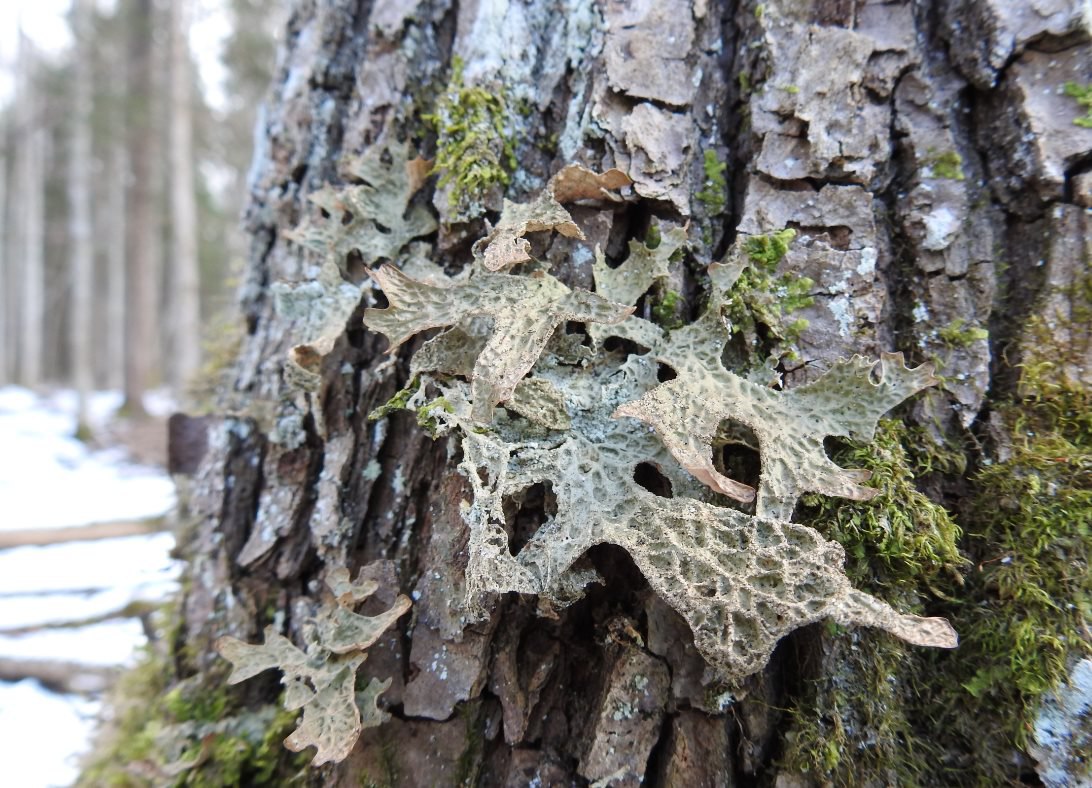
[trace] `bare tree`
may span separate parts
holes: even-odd
[[[8,116],[6,112],[0,118],[0,313],[0,384],[6,384],[14,379],[13,361],[15,357],[14,337],[15,333],[12,312],[15,302],[11,291],[14,278],[12,268],[13,251],[10,239],[10,227],[7,196],[9,183],[8,152]]]
[[[168,268],[169,276],[168,298],[170,307],[171,371],[175,387],[181,390],[197,371],[200,363],[201,336],[199,267],[197,253],[196,198],[194,182],[194,161],[192,135],[193,120],[192,71],[188,38],[190,9],[187,0],[172,0],[170,7],[170,108],[168,122],[170,161],[170,202],[172,253]]]
[[[154,204],[154,176],[157,141],[153,119],[153,8],[151,0],[129,0],[129,43],[127,77],[128,155],[130,170],[126,196],[126,293],[125,412],[137,418],[144,414],[143,395],[150,382],[159,345],[160,326],[156,318],[158,299],[157,271],[158,213]]]
[[[19,209],[18,230],[19,236],[17,266],[21,286],[19,344],[19,382],[28,386],[38,385],[42,378],[44,324],[45,320],[44,283],[44,186],[46,135],[41,114],[42,110],[35,83],[36,68],[34,47],[27,37],[21,33],[18,62],[18,118],[16,132],[17,143],[22,152],[17,161],[18,173],[16,177]]]
[[[91,0],[75,0],[72,16],[75,50],[73,79],[69,176],[69,259],[71,263],[71,320],[69,324],[72,377],[78,395],[77,432],[83,434],[89,429],[89,396],[93,386],[94,314],[94,244],[92,236],[91,198],[92,136],[92,20],[93,8]]]
[[[108,125],[110,130],[106,159],[105,200],[103,226],[107,283],[105,345],[107,385],[118,389],[123,388],[126,376],[126,327],[127,323],[126,242],[128,236],[126,210],[126,194],[130,171],[127,147],[128,128],[123,97],[127,91],[125,48],[116,41],[107,42],[108,82],[110,89],[109,118]]]

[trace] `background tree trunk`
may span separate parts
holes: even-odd
[[[8,166],[9,126],[6,116],[0,123],[0,309],[4,313],[0,317],[0,385],[5,385],[14,379],[13,361],[15,357],[15,324],[13,318],[14,297],[12,291],[13,273],[11,263],[12,258],[11,225],[9,218],[7,196],[9,183]]]
[[[105,349],[105,383],[108,387],[120,390],[124,387],[126,366],[125,358],[127,313],[126,244],[129,232],[126,210],[126,192],[130,172],[126,141],[129,133],[125,115],[123,98],[126,94],[126,62],[124,46],[115,41],[108,44],[107,53],[109,83],[108,126],[110,133],[106,156],[107,179],[102,222],[106,276],[105,319],[107,343]]]
[[[71,130],[69,179],[70,245],[72,287],[71,296],[70,348],[74,383],[78,398],[77,431],[82,435],[89,430],[89,397],[92,390],[94,357],[90,349],[95,345],[93,312],[94,294],[94,245],[92,237],[91,194],[92,142],[92,17],[93,9],[90,0],[80,0],[73,5],[73,25],[76,51],[73,96],[73,113]]]
[[[571,784],[690,785],[805,784],[792,736],[809,737],[804,697],[875,644],[870,635],[809,627],[784,640],[765,670],[727,689],[708,674],[681,619],[656,598],[624,551],[600,546],[589,555],[605,582],[563,612],[542,616],[534,598],[502,597],[485,623],[467,625],[463,582],[468,534],[459,510],[469,485],[454,469],[447,441],[433,441],[403,412],[372,423],[365,417],[407,383],[409,345],[386,361],[387,340],[361,326],[359,308],[322,366],[319,389],[294,389],[282,370],[298,326],[274,309],[271,284],[311,279],[320,260],[285,238],[313,209],[306,195],[346,177],[338,162],[391,139],[408,138],[428,157],[435,155],[436,131],[428,122],[459,58],[464,83],[504,97],[515,132],[517,167],[503,196],[524,201],[565,163],[621,168],[634,179],[635,198],[611,213],[573,209],[589,238],[618,260],[630,238],[644,238],[652,218],[690,223],[691,261],[669,286],[684,296],[683,319],[698,315],[704,268],[736,238],[794,227],[799,235],[778,273],[812,279],[814,299],[798,341],[803,361],[784,370],[787,387],[809,381],[838,358],[896,350],[940,364],[945,384],[916,399],[909,414],[936,445],[948,445],[964,465],[927,476],[926,492],[958,511],[974,498],[973,475],[998,403],[1013,395],[1021,333],[1051,272],[1082,272],[1092,131],[1071,122],[1081,111],[1062,85],[1084,81],[1092,49],[1076,3],[1050,14],[1025,15],[1022,3],[691,2],[418,3],[307,0],[291,14],[251,183],[247,226],[253,240],[240,297],[247,334],[217,414],[189,427],[207,446],[191,491],[186,548],[192,561],[170,664],[182,686],[221,686],[226,666],[211,645],[226,632],[253,642],[269,623],[300,644],[326,568],[376,562],[384,604],[401,591],[414,598],[413,614],[370,650],[363,675],[394,679],[382,700],[394,718],[364,736],[347,761],[312,773],[315,785]],[[928,726],[957,702],[937,695],[910,726],[948,785],[993,775],[978,759],[973,728]],[[901,782],[898,762],[855,772],[879,741],[896,748],[909,743],[871,718],[847,724],[832,705],[815,713],[842,731],[825,766],[847,780]],[[443,228],[428,238],[430,258],[454,272],[501,207],[499,186],[481,196],[479,211],[453,205],[444,189],[431,201]],[[590,257],[559,238],[548,252],[570,284],[590,285]],[[949,603],[925,590],[904,598],[891,587],[874,591],[893,602],[944,614]],[[996,757],[1008,780],[1032,775],[1032,762],[1009,741]],[[235,699],[249,709],[277,700],[274,678],[243,685]],[[879,675],[880,692],[903,687],[902,658],[847,680]],[[977,669],[956,651],[929,664],[936,675]],[[521,511],[532,527],[541,522],[548,502],[527,499]],[[1088,377],[1086,344],[1070,370]],[[376,291],[365,288],[362,307],[385,304]]]
[[[151,0],[129,0],[131,6],[129,38],[127,123],[130,172],[126,197],[126,303],[124,411],[135,418],[144,415],[143,395],[151,380],[158,353],[160,332],[156,317],[158,303],[157,246],[160,241],[157,214],[153,202],[156,192],[156,156],[159,149],[155,123],[153,84],[154,74],[152,8]]]
[[[169,267],[169,303],[171,307],[171,378],[177,390],[183,390],[199,367],[202,337],[199,300],[200,288],[197,248],[196,191],[194,186],[193,125],[191,74],[188,39],[190,19],[190,4],[184,0],[173,0],[170,9],[170,102],[168,143],[170,151],[171,261]]]
[[[21,34],[19,52],[20,113],[16,134],[23,152],[18,161],[17,185],[19,196],[18,244],[20,293],[19,369],[18,382],[27,386],[37,385],[42,379],[43,359],[42,325],[45,312],[45,281],[44,194],[46,132],[39,114],[42,110],[35,82],[36,54],[31,43]]]

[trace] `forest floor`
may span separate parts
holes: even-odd
[[[176,591],[180,567],[170,556],[175,538],[162,528],[175,500],[174,484],[163,468],[165,420],[173,404],[163,395],[150,395],[144,405],[154,417],[138,430],[114,418],[122,397],[114,392],[96,393],[91,402],[92,443],[76,440],[76,395],[63,390],[40,394],[16,387],[0,388],[0,600],[0,737],[6,756],[0,760],[0,785],[33,788],[68,785],[78,776],[77,758],[87,749],[105,689],[121,667],[132,662],[136,651],[145,644],[152,611]]]

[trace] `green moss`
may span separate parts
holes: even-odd
[[[861,785],[872,781],[911,785],[1000,785],[1018,782],[1022,775],[1018,752],[1027,750],[1043,694],[1061,684],[1074,659],[1092,653],[1092,571],[1092,402],[1085,388],[1059,380],[1051,363],[1025,365],[1020,382],[1021,399],[996,407],[992,422],[1000,437],[999,458],[958,483],[968,488],[960,511],[961,551],[972,562],[962,581],[956,572],[955,525],[911,487],[907,469],[960,476],[964,469],[951,450],[923,448],[924,434],[881,422],[875,450],[879,466],[850,446],[834,453],[839,464],[869,467],[885,492],[872,501],[835,503],[810,499],[815,525],[847,547],[847,572],[857,585],[879,587],[881,597],[913,609],[932,596],[931,611],[948,617],[962,638],[958,649],[948,653],[907,649],[882,635],[860,633],[860,641],[849,651],[833,640],[826,645],[831,674],[809,683],[793,711],[793,733],[786,737],[785,768],[824,775],[836,784]],[[912,513],[913,527],[908,528],[904,512]]]
[[[884,419],[880,421],[874,440],[870,444],[848,443],[833,453],[834,461],[843,467],[864,468],[873,474],[868,484],[881,492],[869,501],[855,501],[819,496],[807,496],[803,504],[809,508],[804,520],[845,547],[847,556],[847,574],[856,585],[869,587],[882,597],[892,600],[892,593],[914,605],[920,590],[934,583],[942,571],[959,583],[964,563],[958,547],[961,531],[947,511],[918,490],[915,484],[915,463],[909,447],[914,443],[909,431],[901,421]]]
[[[667,330],[679,328],[685,324],[681,313],[683,304],[680,294],[672,289],[664,293],[659,302],[653,305],[651,310],[652,320]]]
[[[976,341],[984,340],[989,338],[989,331],[980,327],[966,327],[966,321],[961,318],[957,318],[939,330],[938,336],[948,347],[964,347]]]
[[[420,389],[420,383],[418,378],[414,377],[404,388],[397,392],[385,403],[369,412],[367,417],[369,421],[373,421],[378,420],[387,416],[394,411],[406,409],[409,399]]]
[[[662,241],[662,233],[658,222],[652,222],[649,226],[644,240],[645,246],[649,249],[657,249]]]
[[[236,697],[224,686],[224,676],[213,671],[202,684],[192,679],[170,685],[175,657],[166,650],[149,647],[134,668],[122,675],[110,696],[110,720],[98,733],[92,757],[85,764],[77,785],[92,788],[111,786],[130,788],[157,786],[211,788],[232,785],[294,784],[310,758],[285,750],[282,742],[295,726],[297,714],[269,704],[252,710],[241,707]],[[167,613],[177,618],[177,609]],[[173,629],[170,620],[164,628]]]
[[[199,413],[215,413],[220,392],[231,389],[227,382],[234,364],[240,354],[245,335],[245,327],[241,319],[230,318],[224,314],[213,318],[202,336],[202,365],[192,379],[186,382],[186,392],[188,403]]]
[[[485,744],[484,723],[481,717],[481,701],[462,703],[458,712],[465,724],[466,746],[456,762],[453,778],[453,785],[458,787],[469,786],[474,786],[478,784],[478,777],[481,770]]]
[[[742,70],[738,75],[737,79],[741,96],[745,101],[753,89],[750,77],[748,73]]]
[[[795,95],[799,94],[800,90],[798,86],[789,84],[791,85],[780,86],[780,89],[787,93],[791,95]]]
[[[437,437],[440,424],[433,413],[437,408],[447,413],[453,413],[454,409],[447,399],[441,396],[419,408],[416,412],[416,416],[418,425],[425,429],[433,438]]]
[[[708,149],[704,153],[704,162],[703,166],[705,178],[703,188],[695,194],[696,199],[703,203],[709,216],[716,216],[724,213],[727,205],[727,181],[724,175],[728,165],[720,160],[714,150]]]
[[[437,149],[434,170],[440,174],[439,187],[450,186],[449,199],[450,206],[463,212],[472,210],[490,188],[497,185],[506,186],[517,165],[515,134],[509,122],[511,111],[507,92],[503,87],[466,86],[463,81],[463,63],[457,56],[453,61],[449,84],[439,100],[435,112],[424,116],[437,133]]]
[[[815,299],[809,294],[815,283],[808,278],[787,274],[776,276],[777,265],[784,258],[796,233],[790,228],[770,235],[749,237],[744,243],[743,249],[750,263],[743,271],[725,301],[725,312],[734,334],[741,338],[744,344],[739,361],[740,366],[751,367],[797,357],[793,346],[808,323],[803,319],[787,319],[792,313],[813,303]]]
[[[826,664],[838,666],[834,675],[809,682],[802,700],[792,709],[790,730],[786,733],[780,765],[783,770],[802,774],[819,784],[846,786],[892,786],[951,785],[936,774],[938,754],[927,734],[919,733],[907,712],[906,696],[913,682],[906,666],[913,665],[912,652],[888,634],[872,631],[857,631],[829,639]]]
[[[827,631],[825,662],[833,671],[809,682],[792,711],[792,727],[785,737],[782,768],[844,785],[902,785],[947,784],[934,773],[938,756],[929,731],[921,730],[912,701],[924,670],[914,649],[884,633],[863,630],[845,634],[836,625]],[[966,563],[958,547],[961,531],[947,511],[916,488],[915,477],[935,468],[960,469],[948,449],[933,449],[900,421],[881,419],[872,444],[846,443],[832,452],[833,460],[843,467],[865,468],[874,474],[868,484],[881,492],[869,501],[854,501],[807,495],[801,519],[845,547],[847,574],[854,583],[905,609],[920,610],[927,597],[941,593],[937,587],[959,587]]]
[[[1066,82],[1063,88],[1064,94],[1076,100],[1079,106],[1085,109],[1085,114],[1074,118],[1073,123],[1084,128],[1092,128],[1092,83],[1083,85],[1073,82]]]
[[[964,678],[963,686],[974,699],[1011,709],[1010,732],[1017,745],[1025,746],[1040,696],[1063,680],[1070,656],[1092,652],[1088,626],[1092,618],[1092,576],[1088,562],[1092,548],[1092,412],[1086,391],[1041,386],[1025,376],[1024,389],[1039,392],[1000,412],[1011,429],[1011,457],[983,468],[976,478],[978,493],[967,518],[974,535],[972,547],[979,566],[975,577],[983,598],[961,610],[965,647],[977,655],[974,673]]]
[[[796,235],[796,231],[790,228],[786,228],[770,235],[758,235],[752,236],[745,241],[743,248],[746,255],[753,264],[760,269],[769,272],[783,259]]]
[[[965,179],[962,169],[962,157],[958,152],[952,151],[937,153],[931,150],[923,160],[922,164],[930,170],[930,177],[942,179],[961,181]]]

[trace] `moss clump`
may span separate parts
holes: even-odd
[[[891,786],[950,785],[942,779],[937,783],[935,771],[937,753],[931,747],[928,733],[920,735],[907,711],[906,697],[912,690],[913,651],[885,633],[860,631],[829,638],[826,664],[838,666],[835,674],[808,683],[803,698],[791,711],[792,724],[784,739],[781,769],[809,776],[817,784],[845,786]]]
[[[838,785],[920,785],[935,780],[936,752],[929,752],[930,732],[920,729],[913,702],[923,669],[916,652],[885,633],[862,631],[828,639],[825,665],[835,666],[832,673],[808,682],[792,712],[793,723],[786,737],[782,764],[787,770],[822,777]],[[870,501],[835,500],[818,496],[805,497],[803,520],[846,548],[846,572],[853,582],[902,607],[920,611],[927,596],[940,585],[959,586],[966,562],[958,548],[961,531],[947,511],[917,489],[914,476],[936,468],[959,469],[947,451],[940,450],[935,458],[919,437],[897,420],[880,420],[874,441],[870,445],[845,444],[831,454],[841,466],[865,468],[874,473],[869,484],[882,492]]]
[[[975,653],[973,674],[964,677],[963,686],[977,703],[1011,710],[1007,717],[1009,732],[1017,746],[1025,748],[1041,695],[1061,683],[1071,657],[1092,653],[1089,623],[1092,619],[1092,574],[1088,563],[1092,549],[1092,412],[1087,391],[1047,383],[1025,370],[1021,388],[1028,393],[1024,400],[1000,411],[1011,432],[1010,457],[983,468],[976,478],[978,493],[967,515],[978,570],[973,575],[982,597],[962,608],[964,648]]]
[[[808,324],[805,319],[787,320],[791,313],[812,304],[815,299],[809,294],[815,283],[811,279],[788,274],[776,276],[777,265],[784,258],[796,233],[790,228],[770,235],[749,237],[742,247],[750,263],[742,272],[725,301],[726,314],[734,334],[743,339],[741,366],[754,367],[756,361],[767,366],[782,359],[792,359],[798,356],[792,347]]]
[[[1086,110],[1085,115],[1077,117],[1073,119],[1073,123],[1084,128],[1092,128],[1092,84],[1081,85],[1074,82],[1067,82],[1063,87],[1064,94],[1078,101],[1078,105]]]
[[[939,330],[938,335],[942,342],[949,347],[964,347],[976,341],[984,340],[989,338],[989,331],[980,327],[966,327],[966,321],[961,318],[957,318]]]
[[[705,179],[702,190],[695,194],[695,198],[704,205],[709,216],[718,216],[725,212],[727,204],[727,181],[725,175],[727,164],[719,160],[714,150],[708,149],[704,153],[704,162],[703,166]]]
[[[177,640],[167,635],[147,648],[135,667],[123,674],[111,692],[109,721],[100,729],[91,755],[84,765],[76,786],[91,788],[106,786],[141,788],[156,786],[211,788],[230,785],[294,784],[308,760],[306,756],[286,751],[281,742],[295,726],[297,713],[285,712],[273,704],[245,710],[214,674],[203,685],[191,680],[170,685],[177,656],[162,646]],[[164,609],[163,632],[177,631],[178,610]]]
[[[116,712],[111,728],[104,733],[77,784],[90,787],[113,786],[133,787],[160,786],[210,788],[232,785],[267,785],[277,778],[277,784],[293,784],[302,774],[308,758],[287,752],[281,742],[295,727],[297,714],[269,705],[253,711],[241,709],[225,689],[209,689],[184,683],[168,691],[165,683],[169,670],[165,660],[148,653],[135,669],[124,675],[114,693],[113,706]]]
[[[839,500],[821,496],[808,496],[803,503],[811,511],[805,521],[845,547],[847,556],[846,573],[856,584],[869,586],[887,600],[896,594],[910,604],[919,603],[918,594],[943,572],[956,582],[961,582],[960,570],[966,563],[959,550],[960,529],[947,511],[918,490],[915,484],[916,463],[909,449],[913,442],[908,428],[900,421],[884,419],[879,422],[872,444],[848,444],[833,453],[835,462],[843,467],[864,468],[873,473],[868,485],[880,489],[880,494],[868,501]]]
[[[963,181],[965,176],[962,170],[962,156],[958,152],[950,151],[939,153],[934,150],[930,150],[928,155],[923,159],[922,164],[929,170],[928,177],[950,180]]]
[[[667,290],[656,304],[652,305],[651,314],[653,321],[665,329],[670,330],[682,327],[685,323],[682,314],[683,301],[679,293],[673,290]]]
[[[230,390],[230,386],[226,384],[235,360],[239,357],[245,336],[245,329],[241,320],[230,319],[224,314],[213,319],[203,335],[202,344],[202,365],[192,379],[185,382],[187,399],[193,408],[202,413],[215,412],[221,391]]]
[[[450,186],[449,203],[454,210],[481,212],[475,208],[487,190],[497,185],[506,186],[517,166],[515,134],[509,122],[510,110],[506,91],[501,87],[466,86],[463,81],[463,61],[456,56],[453,60],[450,82],[439,100],[435,112],[423,117],[437,132],[437,149],[434,171],[440,173],[439,187]]]
[[[410,398],[420,390],[420,383],[418,378],[414,377],[405,387],[394,394],[387,402],[368,413],[367,419],[370,421],[375,421],[385,417],[395,411],[406,409]]]
[[[773,268],[785,257],[797,232],[789,227],[771,235],[758,235],[747,238],[743,245],[744,252],[753,265],[759,270],[771,273]]]
[[[441,396],[422,406],[416,411],[416,416],[418,425],[425,429],[434,440],[438,436],[438,432],[441,425],[434,414],[435,409],[439,409],[446,413],[453,413],[454,409],[448,400]]]

